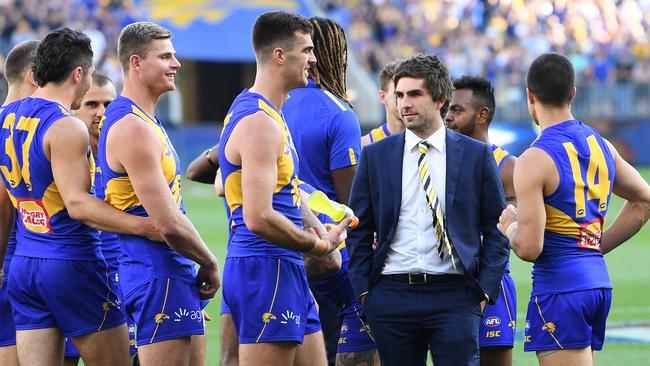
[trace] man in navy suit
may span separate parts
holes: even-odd
[[[349,272],[352,283],[364,306],[364,312],[374,335],[383,366],[425,365],[427,350],[431,350],[435,366],[479,365],[478,332],[481,315],[486,302],[494,303],[509,253],[507,240],[496,227],[501,212],[505,205],[504,195],[490,146],[446,129],[439,111],[450,97],[453,86],[447,68],[436,56],[417,55],[400,63],[393,77],[398,108],[408,130],[363,148],[351,193],[350,205],[360,220],[358,227],[348,233],[347,245],[350,255]],[[372,248],[373,232],[377,232],[377,248]]]

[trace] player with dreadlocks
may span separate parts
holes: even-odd
[[[332,200],[347,203],[360,149],[360,126],[346,92],[347,52],[347,40],[342,27],[333,20],[313,16],[310,21],[314,28],[313,41],[317,65],[309,69],[309,78],[307,87],[292,90],[283,110],[299,159],[301,180],[323,192]],[[327,274],[323,267],[330,268],[321,259],[306,258],[306,270],[320,308],[320,316],[331,362],[335,352],[337,365],[372,364],[379,361],[372,336],[365,322],[359,316],[361,308],[347,275],[347,253],[344,245],[340,250],[342,261],[341,270]],[[334,351],[338,342],[338,351]]]

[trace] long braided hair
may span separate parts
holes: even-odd
[[[339,98],[351,106],[346,90],[346,76],[348,55],[347,52],[347,41],[343,28],[333,20],[319,17],[313,17],[309,19],[314,28],[313,40],[314,46],[314,53],[317,59],[316,67],[310,69],[310,75],[317,85],[321,86],[326,88]]]

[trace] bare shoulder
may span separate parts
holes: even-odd
[[[556,190],[559,184],[559,174],[554,162],[550,155],[543,150],[535,147],[531,147],[524,152],[516,161],[513,176],[515,187],[524,186],[542,186],[545,196],[550,194]],[[519,194],[516,195],[519,199]]]
[[[112,135],[120,138],[120,140],[129,140],[131,141],[138,140],[144,137],[155,136],[156,132],[153,126],[152,126],[137,116],[132,114],[127,114],[119,120],[115,122],[109,132],[109,136]]]
[[[73,145],[77,143],[82,144],[88,144],[88,131],[83,121],[73,116],[67,116],[58,120],[51,125],[45,133],[43,141],[43,145],[46,151],[49,151],[51,144],[60,143],[59,145]]]
[[[263,148],[269,144],[277,144],[281,142],[282,138],[282,131],[279,123],[263,111],[259,111],[241,119],[234,128],[228,142],[228,149],[234,148],[231,143],[234,140],[236,147],[246,147],[255,146],[258,148]]]

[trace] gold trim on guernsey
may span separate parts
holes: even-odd
[[[501,164],[502,160],[508,155],[508,152],[499,147],[498,147],[493,151],[493,155],[496,162],[497,167]]]
[[[346,111],[347,109],[337,98],[336,96],[335,96],[330,92],[324,89],[320,89],[342,110],[342,111]]]
[[[383,129],[383,125],[382,125],[370,131],[371,141],[372,142],[376,142],[381,140],[387,137],[387,136]]]
[[[545,209],[547,218],[546,223],[545,230],[556,233],[557,234],[578,237],[580,234],[579,225],[568,215],[562,211],[548,204],[545,204]]]

